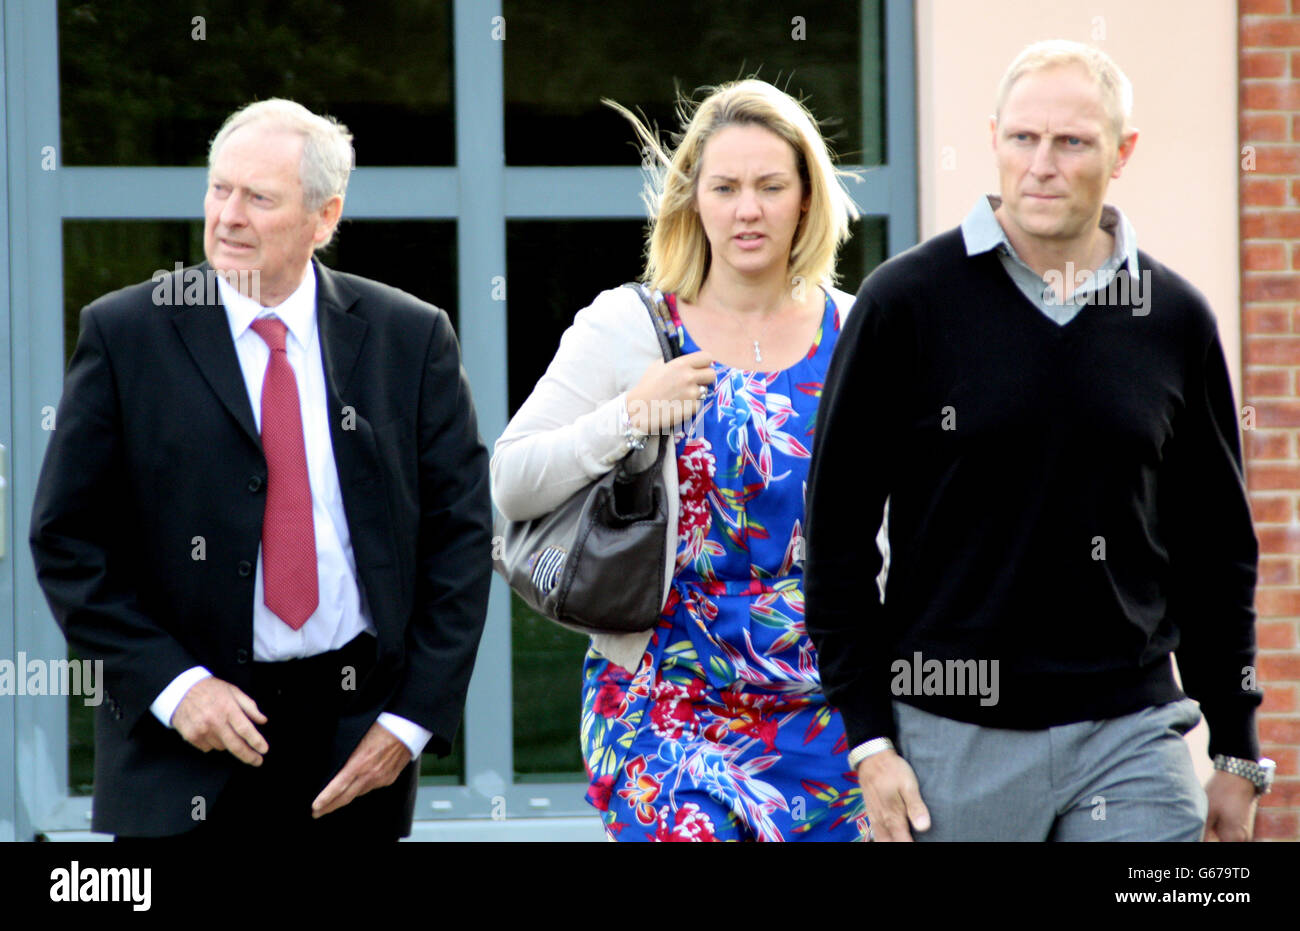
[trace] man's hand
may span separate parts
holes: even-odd
[[[340,808],[369,791],[391,785],[412,758],[410,749],[382,725],[375,722],[352,752],[344,766],[312,803],[312,817],[318,818]]]
[[[173,714],[172,725],[186,741],[202,751],[226,750],[245,763],[259,767],[269,746],[254,724],[265,724],[267,720],[250,697],[231,683],[209,676],[197,682],[188,690]]]
[[[894,750],[883,750],[872,755],[859,764],[857,773],[871,829],[871,838],[881,842],[912,842],[909,825],[920,833],[930,828],[929,813],[920,795],[918,781],[911,766]]]
[[[1252,841],[1256,798],[1255,786],[1249,780],[1234,774],[1216,770],[1206,786],[1208,802],[1208,813],[1203,841]]]

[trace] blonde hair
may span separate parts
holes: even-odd
[[[1062,66],[1081,66],[1100,89],[1104,108],[1110,116],[1116,139],[1121,139],[1128,125],[1133,105],[1133,92],[1131,82],[1111,58],[1100,50],[1082,43],[1068,40],[1055,39],[1036,42],[1023,49],[1011,63],[1001,80],[997,94],[995,109],[996,118],[1000,121],[1002,109],[1012,88],[1018,80],[1028,74]]]
[[[696,208],[697,185],[704,146],[719,130],[732,125],[757,125],[769,130],[792,146],[808,207],[793,238],[788,268],[792,280],[834,284],[836,251],[849,237],[849,221],[859,215],[841,180],[856,174],[834,167],[830,151],[812,116],[802,103],[769,83],[753,78],[704,89],[709,95],[697,104],[679,97],[676,111],[684,129],[671,153],[666,150],[655,131],[627,109],[608,99],[602,101],[628,118],[643,146],[643,166],[649,174],[644,198],[651,215],[644,279],[650,286],[692,302],[698,295],[710,268],[710,247]]]

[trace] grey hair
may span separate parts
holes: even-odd
[[[305,207],[311,211],[317,210],[333,197],[344,197],[354,162],[353,137],[346,127],[333,117],[317,115],[302,105],[288,99],[272,98],[247,104],[229,116],[213,138],[208,152],[208,164],[210,172],[222,146],[235,131],[244,126],[256,123],[267,123],[275,128],[302,135],[304,142],[299,172]],[[316,248],[329,245],[327,241]]]
[[[1097,84],[1101,92],[1103,105],[1111,119],[1116,138],[1121,140],[1130,120],[1133,103],[1132,82],[1108,55],[1100,50],[1082,43],[1063,39],[1037,41],[1023,49],[1011,63],[1001,80],[997,94],[995,114],[999,120],[1006,100],[1014,84],[1024,75],[1056,67],[1074,65],[1082,66]]]

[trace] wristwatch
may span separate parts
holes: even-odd
[[[848,757],[849,769],[855,772],[863,760],[877,753],[887,750],[895,750],[895,746],[889,738],[879,737],[867,741],[853,748]]]
[[[1214,757],[1213,764],[1215,770],[1227,772],[1249,780],[1255,787],[1256,796],[1261,796],[1270,790],[1275,776],[1276,764],[1272,759],[1264,758],[1257,761],[1218,754]]]

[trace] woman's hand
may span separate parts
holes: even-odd
[[[655,434],[666,432],[696,414],[701,404],[701,387],[711,388],[715,380],[711,357],[701,350],[677,358],[668,363],[658,359],[648,367],[640,380],[627,394],[627,409],[632,426],[642,433]]]

